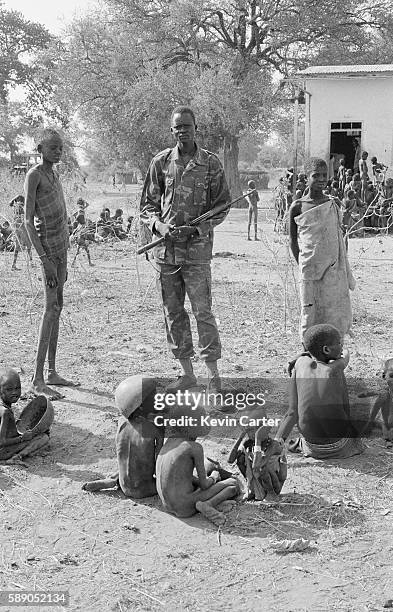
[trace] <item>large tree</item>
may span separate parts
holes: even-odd
[[[374,4],[352,0],[178,0],[106,0],[108,9],[75,21],[63,43],[54,45],[47,64],[50,69],[51,107],[59,109],[68,118],[76,111],[101,146],[108,160],[127,159],[145,171],[148,159],[158,150],[171,142],[168,136],[168,120],[171,108],[178,103],[194,104],[205,144],[214,150],[222,149],[226,171],[234,196],[240,191],[237,169],[239,136],[246,129],[270,130],[277,116],[271,109],[284,103],[285,91],[274,85],[278,73],[288,76],[311,61],[315,62],[339,49],[342,57],[354,57],[361,47],[369,48],[376,36],[389,48],[389,32],[385,25],[392,22],[391,0],[374,0]]]
[[[259,79],[264,84],[265,92],[258,104],[248,104],[247,112],[242,113],[242,120],[228,121],[221,115],[215,117],[218,135],[223,136],[224,159],[227,172],[233,191],[238,192],[240,187],[237,178],[238,141],[241,130],[260,119],[262,109],[269,110],[268,99],[273,95],[268,77],[277,71],[287,76],[312,60],[316,60],[324,49],[339,47],[344,52],[353,54],[368,42],[371,35],[385,36],[389,29],[385,26],[391,21],[392,9],[390,0],[363,2],[356,0],[214,0],[195,0],[191,3],[180,0],[105,0],[124,22],[136,24],[144,34],[145,45],[150,46],[152,56],[157,57],[157,43],[161,41],[165,55],[161,54],[163,65],[174,64],[188,65],[195,64],[202,73],[206,70],[210,71],[207,86],[212,85],[212,75],[224,62],[229,69],[227,81],[227,92],[244,99],[252,84]],[[225,96],[216,106],[225,106]],[[217,91],[219,84],[212,88]]]
[[[33,55],[47,46],[51,38],[49,33],[42,25],[26,20],[20,12],[13,10],[8,10],[4,8],[4,4],[0,1],[0,100],[4,103],[7,99],[8,89],[10,85],[28,85],[32,78],[34,70],[31,64]]]

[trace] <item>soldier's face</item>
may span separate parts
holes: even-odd
[[[193,142],[195,137],[196,126],[192,117],[189,113],[177,113],[172,117],[171,131],[175,138],[177,143],[186,143]]]

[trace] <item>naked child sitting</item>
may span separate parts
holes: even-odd
[[[220,479],[220,473],[209,459],[205,464],[204,451],[202,445],[195,441],[197,437],[205,436],[209,433],[210,427],[201,424],[201,420],[205,413],[203,409],[199,407],[193,411],[183,406],[171,410],[171,418],[180,418],[185,415],[195,419],[195,425],[185,426],[177,426],[170,431],[167,439],[158,456],[156,465],[157,489],[165,510],[179,518],[185,518],[190,517],[199,512],[215,524],[220,525],[224,524],[225,518],[224,512],[219,510],[226,510],[228,506],[222,503],[234,498],[238,493],[238,481],[234,478]],[[197,476],[193,475],[195,469]]]
[[[12,408],[12,404],[16,403],[19,399],[21,394],[21,382],[18,373],[12,369],[8,368],[0,372],[0,460],[21,460],[25,457],[34,453],[48,444],[49,440],[49,435],[42,433],[34,436],[33,432],[27,431],[22,434],[18,431],[17,426]]]
[[[115,392],[115,399],[116,405],[122,415],[119,419],[116,437],[116,447],[118,467],[118,472],[106,479],[86,483],[81,487],[87,491],[96,491],[109,488],[120,487],[125,496],[137,499],[156,495],[155,469],[156,459],[164,441],[164,428],[156,426],[153,421],[154,415],[154,397],[156,389],[155,380],[137,375],[125,379],[117,388]]]

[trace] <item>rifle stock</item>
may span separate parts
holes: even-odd
[[[254,189],[249,191],[245,194],[236,198],[230,202],[221,204],[217,206],[191,221],[188,225],[191,226],[195,226],[202,222],[207,220],[213,217],[217,214],[231,207],[235,203],[248,196],[257,189]],[[137,253],[139,255],[147,252],[153,248],[165,242],[165,238],[161,237],[143,246],[138,248]]]

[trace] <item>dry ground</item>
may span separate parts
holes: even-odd
[[[303,611],[378,611],[393,595],[392,562],[393,489],[393,454],[378,436],[367,441],[368,449],[363,456],[343,461],[322,462],[289,455],[289,470],[280,505],[268,506],[256,502],[236,506],[221,533],[200,516],[181,521],[163,512],[156,498],[135,502],[118,492],[87,494],[80,489],[83,482],[115,471],[114,438],[117,417],[112,398],[114,387],[129,374],[142,372],[164,377],[176,375],[176,365],[166,351],[163,320],[154,285],[154,269],[142,258],[136,259],[134,243],[92,246],[93,268],[88,268],[83,253],[70,273],[61,328],[59,370],[83,383],[78,391],[69,390],[65,401],[57,402],[50,449],[40,456],[26,460],[27,466],[0,466],[0,588],[70,590],[70,610],[120,612],[146,610],[205,611],[235,610],[276,612]],[[224,376],[248,378],[249,388],[256,388],[255,378],[264,378],[263,388],[269,389],[268,414],[281,417],[285,409],[286,362],[298,352],[298,305],[293,264],[288,255],[285,238],[272,232],[272,213],[265,209],[261,211],[262,241],[246,241],[246,211],[234,209],[224,224],[217,229],[213,265],[214,309],[218,318],[224,350],[221,367]],[[358,283],[353,298],[355,320],[352,337],[347,343],[352,355],[349,370],[351,394],[356,411],[367,412],[367,402],[356,399],[359,389],[380,384],[375,376],[381,360],[390,354],[393,343],[392,278],[393,238],[389,236],[350,240],[350,256]],[[31,376],[42,298],[39,267],[30,269],[23,260],[21,272],[10,273],[11,254],[0,254],[1,363],[20,368],[25,389]],[[210,455],[224,462],[236,433],[233,429],[217,429],[203,442]],[[271,539],[309,538],[313,545],[303,553],[279,554],[270,548]],[[94,192],[95,211],[107,200],[132,209],[133,195],[107,195]],[[205,373],[197,358],[194,366],[199,377]],[[269,194],[263,194],[263,206],[267,206]]]

